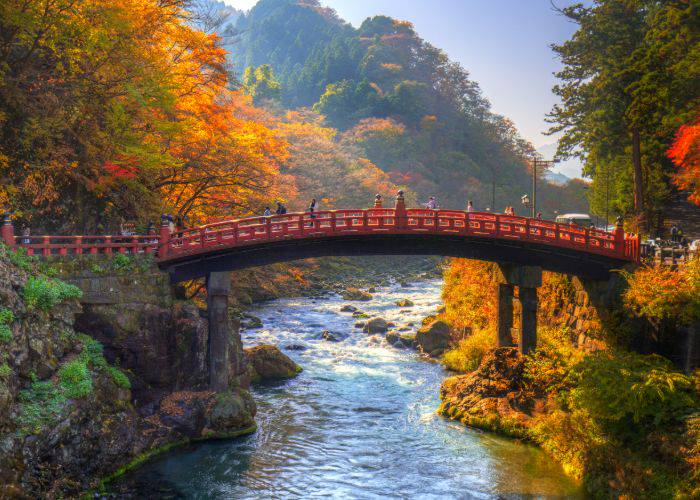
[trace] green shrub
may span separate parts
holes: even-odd
[[[61,387],[68,398],[81,398],[90,394],[93,388],[92,381],[92,377],[85,360],[78,358],[62,366],[58,373]]]
[[[108,365],[103,355],[103,347],[101,343],[89,336],[84,334],[78,334],[78,337],[82,344],[83,348],[80,357],[85,363],[88,363],[97,368],[106,368]]]
[[[82,298],[82,292],[78,287],[71,285],[59,280],[50,279],[40,276],[29,278],[23,290],[23,297],[29,309],[39,308],[44,311],[48,311],[56,305],[67,300]]]
[[[131,270],[133,266],[133,259],[125,254],[118,253],[112,256],[111,263],[112,268],[116,273],[121,274],[125,273]]]
[[[11,342],[12,336],[12,331],[10,325],[14,320],[14,315],[12,311],[3,307],[0,311],[0,342],[7,343]]]
[[[13,322],[15,318],[14,319],[14,315],[12,311],[6,308],[2,308],[1,310],[0,308],[0,324],[9,324]]]
[[[25,435],[38,432],[44,425],[51,425],[56,422],[56,418],[60,413],[63,405],[66,401],[65,397],[62,392],[50,381],[34,381],[28,389],[20,391],[19,402],[19,410],[17,420],[19,428],[20,434]]]
[[[12,335],[13,337],[12,331],[9,325],[4,324],[0,324],[0,342],[5,343],[9,343],[12,339]]]
[[[126,375],[122,371],[115,367],[109,366],[107,369],[112,378],[113,382],[119,387],[126,389],[130,389],[131,385],[130,381]]]
[[[9,365],[5,362],[5,363],[0,364],[0,378],[7,379],[11,375],[12,371]]]
[[[584,410],[597,422],[618,436],[639,436],[654,429],[662,428],[673,421],[681,418],[698,405],[698,395],[692,378],[676,370],[671,362],[657,355],[640,355],[635,353],[600,351],[584,358],[574,369],[573,377],[575,386],[570,395],[570,403],[572,407]]]
[[[457,372],[464,373],[475,370],[480,364],[485,354],[491,349],[496,346],[496,336],[493,329],[487,328],[485,329],[475,330],[470,336],[460,341],[457,347],[446,352],[443,359],[445,365],[447,369]]]
[[[27,272],[31,270],[33,263],[37,262],[38,258],[35,256],[30,256],[25,248],[19,247],[14,250],[5,251],[11,263],[17,267]]]

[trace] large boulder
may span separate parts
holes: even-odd
[[[302,368],[276,347],[272,345],[262,345],[254,347],[243,349],[248,362],[248,371],[251,381],[255,382],[281,380],[292,378],[301,372]]]
[[[373,318],[366,322],[363,328],[363,331],[370,334],[375,334],[386,333],[389,328],[389,323],[385,319],[381,318]]]
[[[342,293],[342,297],[344,300],[359,301],[369,301],[373,298],[371,294],[354,287],[347,287]]]
[[[413,301],[409,300],[411,299],[404,298],[397,301],[396,304],[399,307],[413,307],[414,305]]]
[[[452,342],[450,328],[448,324],[442,320],[435,320],[419,328],[416,337],[416,343],[424,353],[434,356],[438,356],[450,348]]]

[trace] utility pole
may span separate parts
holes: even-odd
[[[551,167],[555,162],[551,160],[543,160],[535,157],[531,159],[532,171],[532,218],[535,218],[537,213],[537,178],[538,166],[541,166],[545,169]]]

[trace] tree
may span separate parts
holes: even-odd
[[[668,150],[668,155],[677,166],[678,170],[674,177],[674,181],[679,188],[689,192],[689,199],[700,206],[700,121],[696,121],[692,124],[684,125],[679,129],[672,147]]]
[[[246,68],[243,80],[243,87],[246,93],[252,97],[256,103],[266,100],[280,100],[282,93],[280,84],[275,78],[272,69],[267,63],[256,68],[250,67]]]
[[[558,157],[580,156],[585,162],[584,174],[593,177],[594,200],[600,197],[597,192],[603,184],[606,190],[613,187],[612,202],[623,211],[649,221],[654,220],[653,214],[661,210],[670,192],[669,175],[672,168],[665,153],[678,126],[688,122],[697,98],[696,87],[700,69],[698,62],[698,3],[681,0],[658,2],[651,0],[597,0],[589,7],[578,4],[560,10],[564,15],[578,24],[579,28],[570,40],[552,47],[564,64],[564,69],[556,75],[562,82],[553,88],[563,103],[554,107],[550,115],[552,133],[565,132],[559,144]],[[596,177],[602,172],[609,175],[609,169],[614,169],[615,184],[597,182]]]

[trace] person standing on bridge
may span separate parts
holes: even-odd
[[[674,224],[670,229],[671,239],[674,243],[678,242],[678,231],[679,231],[678,227]]]
[[[474,211],[473,203],[470,199],[467,204],[467,212],[471,213],[472,212]]]
[[[269,205],[268,207],[265,207],[264,214],[265,217],[267,217],[272,215],[271,212]]]
[[[536,216],[536,219],[540,221],[542,220],[542,213],[540,212],[538,212]]]
[[[276,213],[278,215],[283,215],[287,213],[287,210],[285,206],[279,201],[276,202],[277,206]]]
[[[311,219],[315,219],[316,217],[314,213],[316,211],[316,207],[317,203],[315,198],[313,198],[308,208],[308,212],[311,214],[310,217]]]
[[[434,196],[431,196],[425,206],[426,206],[427,209],[434,210],[437,208],[437,204]]]

